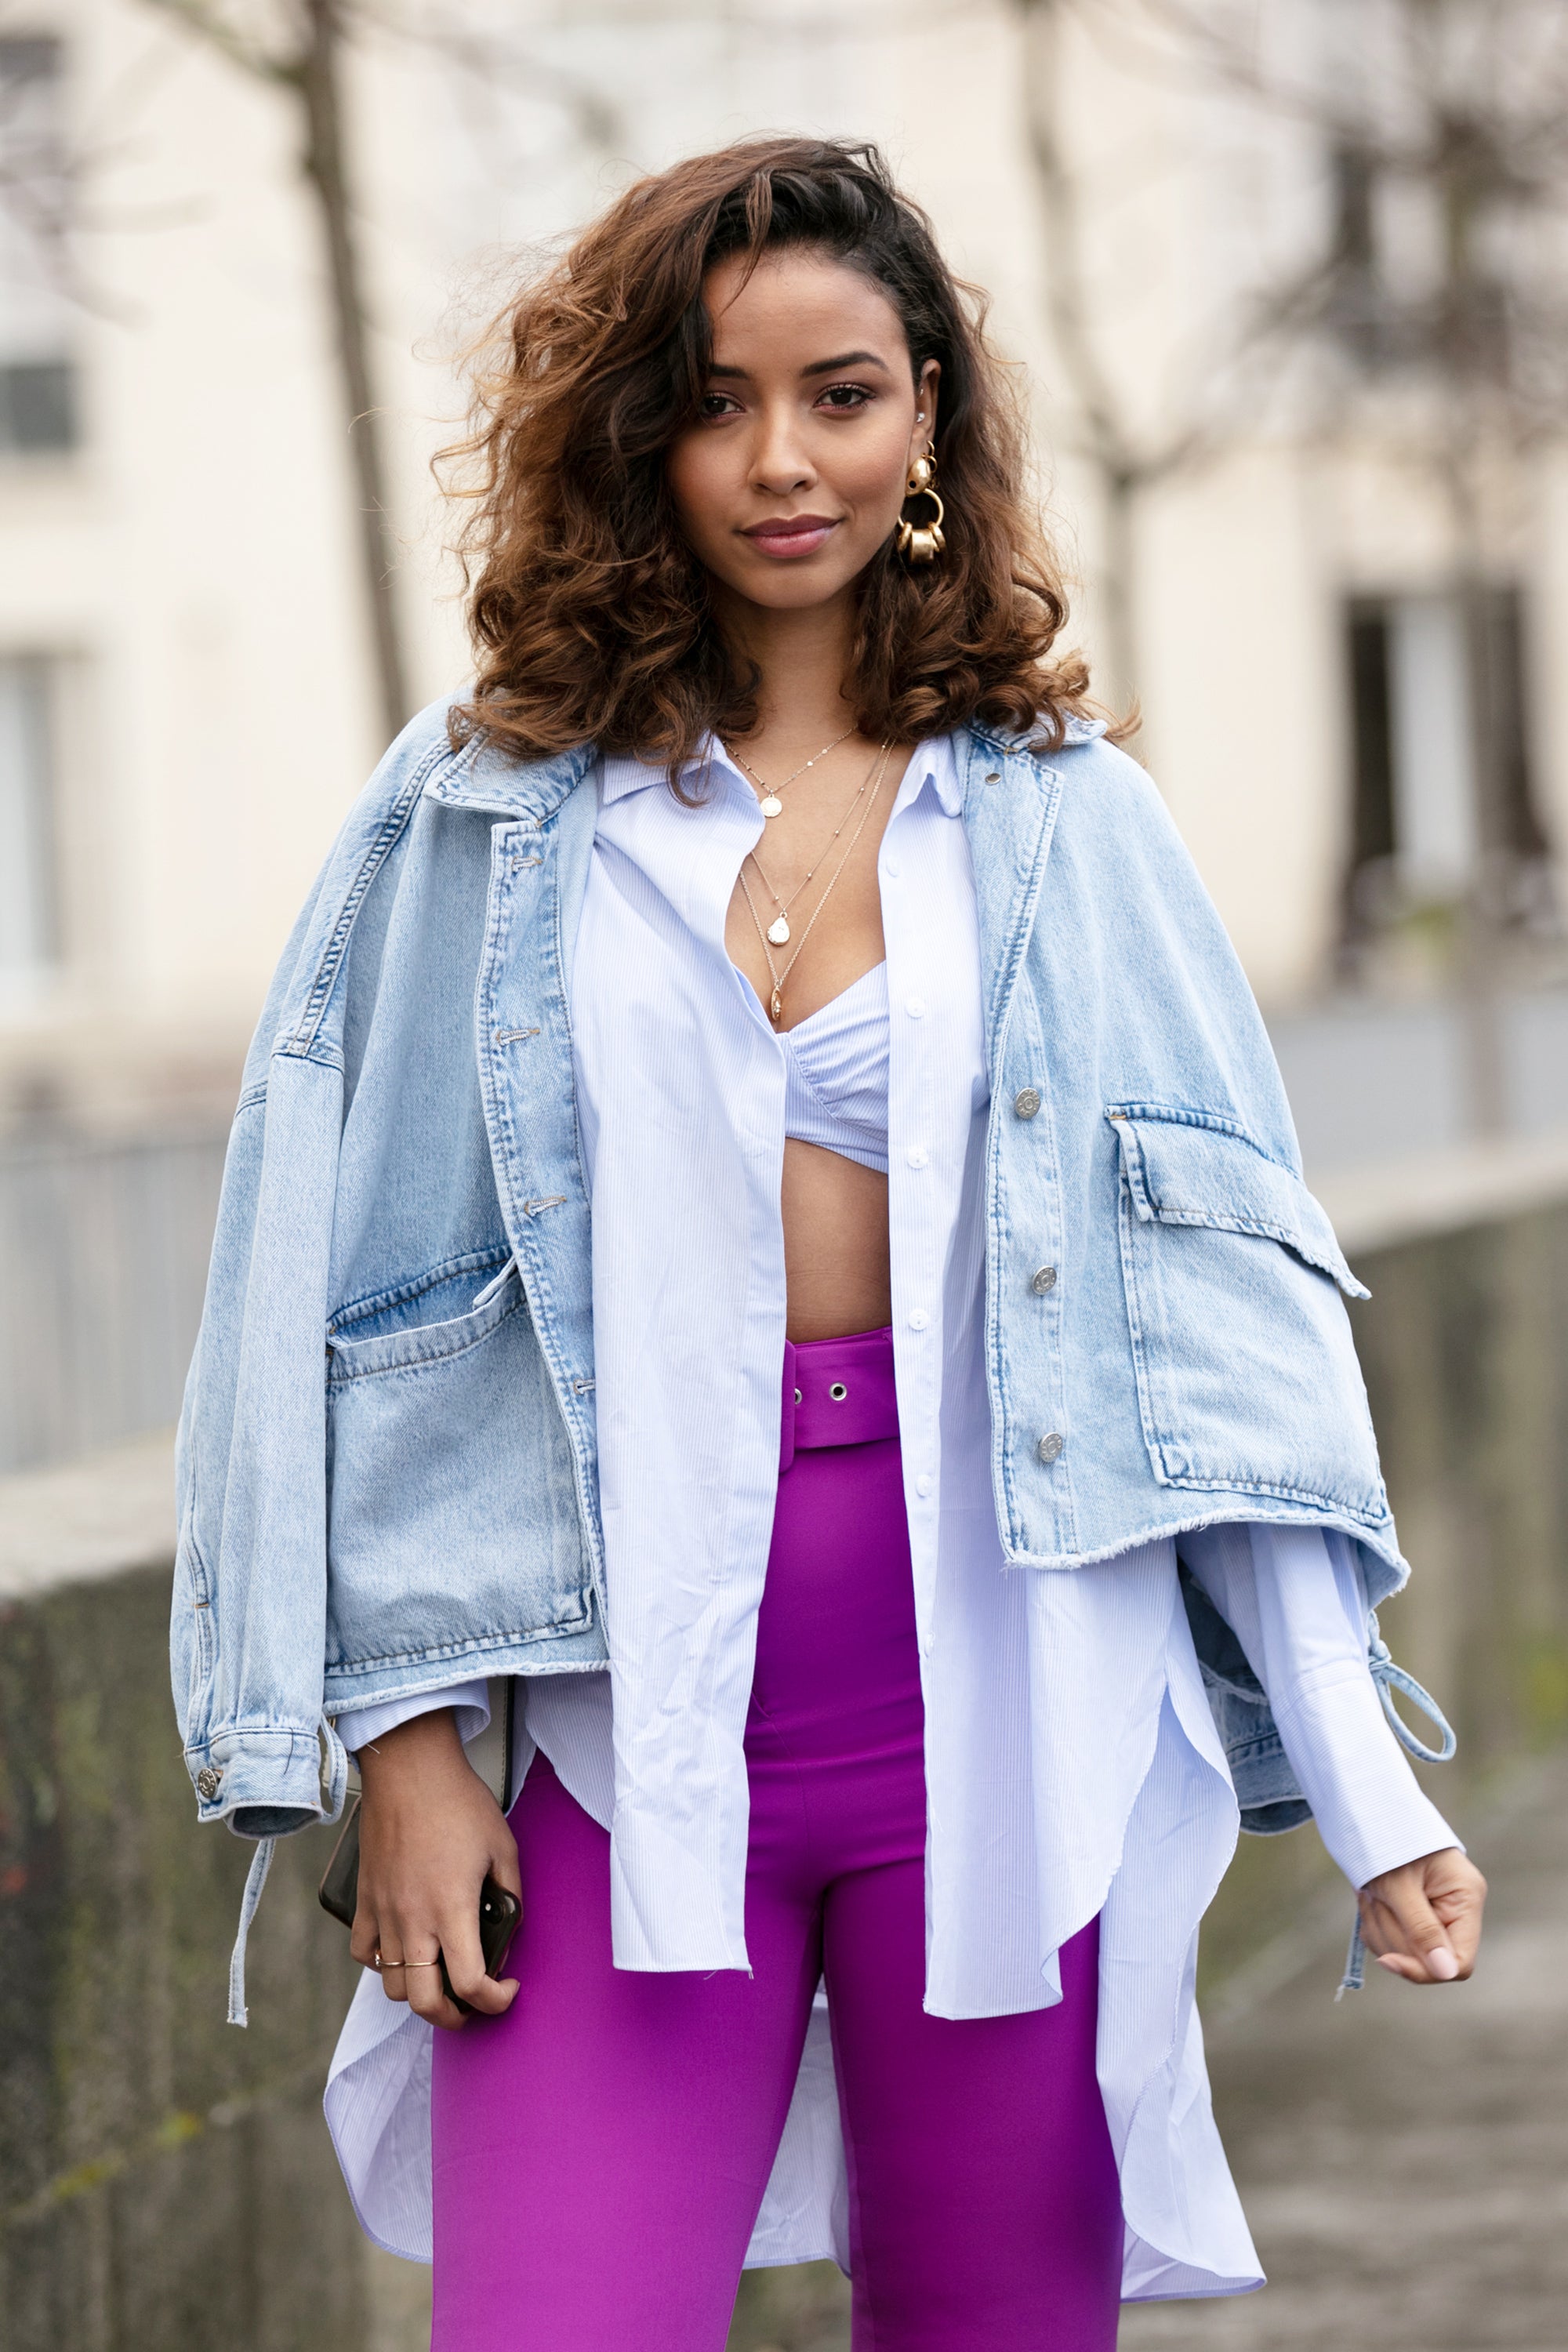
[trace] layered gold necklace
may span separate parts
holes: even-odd
[[[773,819],[783,814],[783,803],[779,796],[785,788],[849,738],[857,730],[853,723],[841,735],[801,764],[776,786],[768,785],[743,754],[730,745],[725,747],[759,788],[761,811],[765,818]]]
[[[788,899],[783,899],[767,877],[753,850],[742,863],[739,877],[745,900],[759,938],[772,984],[769,1013],[775,1028],[782,1019],[784,989],[822,911],[842,875],[871,814],[885,774],[891,748],[891,739],[884,741],[837,826]],[[783,971],[775,964],[772,948],[790,943],[792,933],[787,913],[832,850],[858,804],[868,794],[864,812]],[[765,928],[753,900],[745,872],[746,864],[752,864],[778,912]]]

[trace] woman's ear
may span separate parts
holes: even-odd
[[[910,464],[925,452],[928,444],[935,439],[937,405],[941,372],[940,362],[929,358],[923,364],[916,383],[915,416],[910,443]]]

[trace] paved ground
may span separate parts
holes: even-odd
[[[1554,1761],[1520,1786],[1510,1807],[1472,1840],[1492,1887],[1482,1966],[1470,1985],[1415,1992],[1374,1971],[1364,1995],[1334,2007],[1317,1969],[1214,2024],[1210,2053],[1217,2109],[1270,2284],[1262,2294],[1226,2304],[1149,2306],[1126,2316],[1123,2352],[1296,2352],[1297,2347],[1372,2343],[1382,2352],[1563,2352],[1568,2344],[1568,1764]]]
[[[1217,2110],[1270,2284],[1254,2297],[1141,2306],[1125,2315],[1121,2352],[1322,2352],[1361,2345],[1397,2352],[1568,2352],[1568,1759],[1534,1771],[1472,1842],[1492,1885],[1484,1966],[1468,1986],[1415,1991],[1376,1971],[1360,2000],[1333,2004],[1340,1924],[1302,1933],[1300,1968],[1289,1969],[1277,1954],[1209,2017],[1209,2045]],[[783,2273],[749,2284],[731,2352],[845,2352],[848,2340],[836,2274]]]

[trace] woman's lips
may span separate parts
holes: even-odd
[[[822,546],[837,526],[833,520],[808,515],[764,521],[742,532],[762,553],[777,560],[807,555]]]

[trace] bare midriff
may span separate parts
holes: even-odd
[[[787,1294],[786,1337],[796,1343],[883,1328],[891,1318],[887,1177],[843,1155],[811,1143],[787,1138],[784,1145],[782,1204]]]

